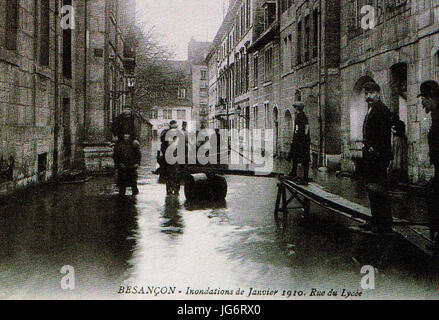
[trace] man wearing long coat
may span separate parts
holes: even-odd
[[[369,82],[364,85],[365,96],[368,107],[368,111],[364,120],[363,127],[363,141],[364,145],[363,152],[364,176],[367,189],[372,217],[370,223],[362,226],[364,229],[368,229],[380,233],[391,232],[392,219],[390,203],[387,192],[387,169],[392,158],[391,137],[391,127],[392,123],[390,111],[380,98],[380,87],[374,82]]]
[[[300,162],[303,166],[303,180],[299,180],[300,184],[308,184],[308,179],[310,156],[310,147],[309,124],[308,120],[304,112],[305,105],[301,102],[297,102],[292,105],[297,111],[295,117],[295,123],[294,128],[293,139],[290,150],[288,156],[287,160],[292,160],[292,169],[290,173],[290,177],[296,178],[297,174],[297,167]]]

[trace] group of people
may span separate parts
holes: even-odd
[[[380,88],[375,82],[366,82],[363,87],[368,108],[363,124],[363,174],[365,181],[371,210],[372,218],[369,222],[360,227],[364,230],[368,230],[378,233],[386,233],[391,231],[392,223],[391,207],[388,194],[389,172],[399,181],[407,179],[407,139],[405,135],[405,125],[396,114],[392,114],[387,106],[381,101]],[[124,107],[122,114],[114,120],[112,127],[113,135],[118,138],[114,148],[114,159],[117,171],[117,181],[120,195],[125,195],[126,187],[130,186],[134,195],[138,193],[137,182],[137,169],[140,164],[141,155],[134,118],[129,107]],[[428,134],[429,153],[430,161],[434,168],[434,176],[428,184],[426,196],[430,217],[434,218],[431,224],[431,235],[434,240],[438,237],[439,218],[435,218],[439,207],[439,85],[433,81],[427,81],[421,84],[419,96],[426,113],[431,114],[432,124]],[[292,169],[289,175],[301,184],[307,184],[310,158],[310,142],[309,123],[304,111],[305,105],[301,101],[293,104],[296,112],[293,139],[288,159],[292,161]],[[178,129],[177,122],[173,119],[167,128],[163,130],[160,136],[160,154],[156,157],[160,167],[157,171],[166,184],[167,194],[178,195],[180,187],[181,172],[181,165],[168,163],[165,158],[166,151],[171,142],[167,137],[168,130],[175,130],[179,134],[173,134],[173,139],[184,138],[187,152],[188,148],[188,142],[187,123],[183,122],[182,129]],[[303,178],[298,179],[297,172],[299,162],[303,167]]]
[[[389,109],[381,100],[379,85],[374,82],[366,82],[363,87],[368,108],[363,124],[363,175],[366,185],[371,211],[372,219],[359,228],[377,233],[386,233],[391,232],[392,224],[392,218],[390,202],[388,196],[389,182],[399,182],[407,180],[408,163],[407,158],[407,138],[405,134],[405,124],[399,117],[397,113],[391,113]],[[439,86],[435,81],[426,81],[421,85],[419,96],[426,112],[431,114],[432,123],[428,136],[430,162],[434,167],[434,176],[430,181],[427,187],[427,203],[430,215],[433,219],[431,225],[431,238],[436,241],[438,233],[439,218],[436,217],[439,205]],[[304,105],[301,101],[292,105],[296,110],[293,140],[288,157],[292,162],[292,169],[289,175],[300,184],[308,184],[308,179],[310,146],[309,125],[308,120],[304,112]],[[298,163],[302,163],[304,171],[303,179],[297,178],[297,169]]]

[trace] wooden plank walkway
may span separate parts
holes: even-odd
[[[363,206],[348,200],[340,196],[328,192],[319,184],[312,182],[307,185],[301,185],[285,177],[280,177],[279,184],[278,198],[275,211],[275,218],[277,221],[277,212],[282,211],[286,214],[289,204],[293,198],[302,204],[306,201],[312,202],[320,207],[359,223],[362,223],[370,220],[372,216],[369,208]],[[433,252],[430,247],[433,243],[425,234],[419,231],[419,227],[414,226],[418,223],[413,223],[409,221],[400,219],[394,217],[392,229],[396,235],[408,242],[422,252],[429,256],[433,256]],[[280,189],[284,188],[294,195],[288,201],[285,195],[281,194],[286,192]],[[302,199],[298,198],[298,195],[302,196]],[[425,223],[419,223],[420,226]]]

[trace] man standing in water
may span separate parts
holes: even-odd
[[[303,166],[303,179],[299,179],[297,183],[305,185],[308,184],[309,165],[310,159],[310,147],[309,124],[308,120],[304,112],[305,105],[301,102],[297,102],[292,105],[296,110],[294,131],[292,144],[288,156],[287,160],[292,160],[292,167],[291,171],[289,175],[293,178],[297,178],[297,171],[298,165],[300,162]]]
[[[370,222],[361,226],[362,229],[369,230],[378,233],[386,233],[391,232],[392,220],[391,209],[387,191],[387,169],[392,158],[391,139],[391,113],[385,104],[381,102],[380,93],[380,87],[374,82],[369,82],[364,85],[365,98],[368,105],[368,111],[365,117],[363,125],[363,141],[364,145],[363,152],[364,176],[369,199],[372,218]]]
[[[439,229],[437,226],[439,225],[439,220],[438,216],[439,212],[439,86],[437,82],[433,81],[427,81],[421,84],[419,97],[421,97],[422,106],[427,114],[431,114],[432,123],[428,135],[429,152],[430,162],[434,168],[434,177],[429,182],[427,186],[427,192],[426,199],[431,223],[430,234],[431,240],[435,242],[433,248],[437,254],[439,251],[438,237]]]

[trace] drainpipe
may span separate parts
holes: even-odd
[[[38,48],[38,44],[36,40],[34,40],[34,47],[33,45],[34,53],[34,72],[32,82],[33,86],[32,93],[33,115],[33,125],[36,126],[36,95],[37,77],[38,77],[36,73],[37,68],[36,67],[38,62],[37,58]],[[37,9],[38,11],[38,0],[34,0],[34,8],[35,12],[34,17],[34,24],[35,28],[34,33],[36,39],[37,34],[38,18]]]
[[[322,22],[323,18],[322,7],[322,2],[323,1],[319,0],[319,4],[318,23],[317,22],[318,28],[318,97],[319,119],[319,153],[318,166],[325,165],[324,156],[325,151],[324,148],[324,135],[323,131],[324,111],[322,106],[321,91],[321,73],[322,67],[321,63],[322,57]]]
[[[88,0],[84,1],[84,68],[83,83],[84,81],[83,88],[83,99],[84,103],[83,118],[83,141],[85,141],[87,137],[87,104],[88,106],[87,99],[87,93],[88,87],[87,78],[88,67],[87,69],[88,59]]]
[[[58,174],[58,149],[59,119],[59,75],[58,71],[59,66],[58,59],[59,52],[58,43],[58,35],[59,13],[59,7],[58,0],[55,4],[55,24],[54,28],[55,48],[55,59],[54,74],[55,72],[54,81],[55,82],[54,89],[54,142],[53,165],[53,176],[56,178]]]

